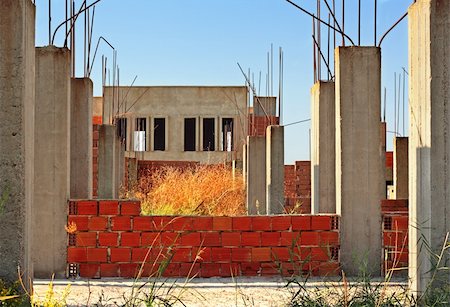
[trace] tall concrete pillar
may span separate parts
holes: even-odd
[[[311,90],[311,118],[312,122],[311,153],[311,175],[312,203],[311,210],[312,214],[325,213],[336,213],[335,166],[335,82],[330,82],[318,81]]]
[[[247,190],[247,211],[249,215],[266,214],[266,138],[259,136],[247,136],[247,170],[246,174]]]
[[[36,75],[35,118],[34,196],[33,211],[33,257],[35,276],[41,278],[51,278],[54,273],[56,277],[61,278],[65,276],[66,262],[67,236],[65,230],[67,215],[66,204],[70,194],[70,94],[71,90],[70,83],[70,51],[66,48],[57,48],[53,46],[36,48]]]
[[[445,242],[446,235],[450,230],[450,144],[449,140],[450,122],[450,80],[450,2],[445,0],[417,0],[409,9],[409,60],[410,86],[409,90],[411,117],[410,124],[409,157],[409,276],[412,291],[423,292],[428,285],[431,277],[436,271],[431,269],[436,263],[423,243],[427,243],[435,253],[439,253]],[[435,281],[437,286],[441,279],[447,286],[450,279],[449,271],[445,270],[437,273]]]
[[[100,125],[99,132],[98,166],[98,199],[117,199],[119,190],[119,180],[118,176],[119,174],[118,167],[119,169],[118,147],[120,147],[120,143],[118,137],[117,138],[116,126],[110,125]]]
[[[284,211],[285,198],[284,197],[284,126],[268,126],[266,130],[266,200],[267,214],[282,214]]]
[[[92,178],[93,174],[92,167],[92,142],[93,138],[92,125],[93,83],[89,78],[77,78],[71,80],[72,91],[71,92],[71,147],[70,164],[71,168],[70,179],[70,198],[75,199],[92,199]]]
[[[0,279],[10,282],[18,281],[18,267],[27,287],[32,286],[27,282],[32,280],[33,276],[31,257],[31,245],[32,239],[31,224],[33,197],[34,129],[35,73],[35,7],[30,0],[5,0],[1,2],[0,17],[0,182]]]
[[[393,177],[395,192],[395,199],[408,199],[408,137],[394,137],[393,170]]]
[[[246,172],[247,174],[247,144],[243,144],[242,157],[243,164],[242,173],[244,186],[246,186],[247,181],[245,180],[247,180],[246,176],[247,178]]]
[[[337,214],[341,214],[341,263],[346,274],[350,276],[359,274],[361,262],[367,263],[367,268],[374,276],[381,275],[381,212],[379,204],[384,197],[385,176],[383,170],[380,125],[381,61],[381,49],[374,47],[340,47],[335,50],[336,66],[336,204]]]
[[[127,177],[128,186],[128,190],[132,190],[132,189],[136,188],[137,183],[138,179],[138,159],[136,158],[128,158],[127,170],[127,174],[128,178]]]

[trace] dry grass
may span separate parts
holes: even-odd
[[[245,193],[242,175],[237,169],[234,177],[230,168],[219,165],[199,165],[199,166],[182,169],[171,167],[161,168],[141,175],[137,187],[128,195],[141,200],[143,214],[148,215],[207,215],[226,216],[241,215],[245,214]]]

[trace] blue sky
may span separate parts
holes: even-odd
[[[312,37],[312,19],[283,0],[102,0],[96,7],[93,40],[95,45],[99,36],[103,36],[117,49],[121,85],[129,85],[137,74],[135,85],[244,85],[244,79],[236,63],[240,64],[246,72],[250,69],[255,76],[255,84],[258,89],[259,72],[262,72],[261,93],[265,95],[265,78],[267,71],[267,53],[274,45],[274,94],[278,94],[278,47],[282,46],[284,53],[284,91],[283,124],[310,118],[310,89],[313,83]],[[382,47],[382,88],[387,87],[387,112],[388,130],[394,131],[394,72],[401,72],[403,66],[408,70],[407,48],[407,20],[405,19],[384,41]],[[298,160],[309,160],[309,122],[285,127],[285,164]],[[413,0],[378,0],[378,39],[400,17],[404,14]],[[361,45],[373,45],[374,35],[373,0],[362,0]],[[37,11],[36,44],[41,47],[48,44],[48,0],[36,0]],[[345,19],[345,32],[357,42],[357,0],[346,0]],[[91,77],[94,82],[94,95],[101,95],[101,54],[107,55],[110,68],[112,61],[112,51],[105,44],[101,44]],[[83,62],[84,18],[80,18],[77,28],[77,76],[83,76]],[[52,0],[52,29],[62,22],[65,14],[64,0]],[[316,0],[297,0],[294,2],[315,13]],[[327,30],[325,25],[322,29],[322,48],[326,49]],[[55,46],[63,45],[62,29],[56,37]],[[336,0],[338,22],[341,17],[340,0]],[[388,149],[392,148],[392,132],[388,136]],[[322,15],[328,10],[322,0]],[[76,7],[81,6],[82,0],[76,0]],[[407,134],[408,121],[405,117],[405,129]],[[326,77],[325,64],[321,76]],[[400,133],[403,133],[401,116]]]

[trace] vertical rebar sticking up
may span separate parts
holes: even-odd
[[[49,0],[48,8],[49,12],[49,30],[48,28],[49,32],[49,45],[51,45],[51,36],[52,32],[51,27],[51,19],[52,21],[51,15],[52,17],[51,12],[51,0]]]
[[[374,0],[374,46],[378,45],[377,44],[377,0]]]
[[[65,2],[65,20],[67,21],[68,19],[68,5],[67,1],[69,0],[64,0]],[[68,27],[68,23],[66,22],[65,23],[65,37],[67,38]]]
[[[321,49],[321,26],[320,22],[317,22],[317,33],[318,49]],[[320,82],[321,78],[321,63],[322,61],[320,57],[319,56],[317,67],[318,65],[317,71],[318,69],[318,79]],[[321,0],[317,0],[317,16],[320,20],[321,18],[321,11],[320,13],[321,6],[320,4]]]
[[[397,109],[398,107],[397,116],[397,121],[398,131],[400,135],[400,108],[401,102],[400,104],[401,97],[401,93],[400,95],[401,89],[401,75],[399,72],[398,79],[398,100]]]
[[[336,46],[336,32],[334,29],[333,33],[334,35],[333,42],[333,53]],[[335,0],[332,1],[332,6],[333,16],[336,16],[335,5]],[[334,21],[333,26],[335,29],[336,27],[336,20],[337,19],[333,18]]]
[[[85,10],[84,13],[84,45],[83,52],[84,60],[83,64],[84,70],[84,77],[88,76],[87,75],[86,67],[87,67],[86,61],[87,59],[87,35],[88,31],[87,18],[88,20],[87,14],[87,10]],[[86,2],[84,2],[84,7],[86,4]]]
[[[342,46],[345,46],[345,38],[343,33],[345,33],[345,0],[342,0]]]
[[[313,52],[313,65],[314,83],[318,82],[317,81],[317,74],[316,55],[315,35],[315,20],[316,19],[312,18],[312,32],[313,40],[312,38]]]
[[[403,126],[403,136],[407,135],[405,133],[405,78],[406,78],[405,74],[405,70],[403,70],[403,99],[402,108],[403,118],[402,122]]]
[[[260,70],[259,75],[259,81],[258,92],[258,96],[260,96],[261,84],[261,80],[262,74],[261,76],[262,72]]]
[[[72,7],[71,18],[72,22],[71,29],[70,34],[71,32],[71,40],[72,46],[71,50],[72,58],[72,77],[74,78],[76,74],[75,70],[76,68],[76,63],[75,65],[76,57],[76,53],[75,55],[76,49],[76,40],[75,23],[73,19],[73,17],[75,13],[75,4],[74,0],[70,0],[72,1]]]
[[[329,66],[330,60],[330,29],[328,26],[328,33],[327,50],[327,62]],[[331,21],[331,16],[332,15],[328,14],[328,21],[329,25]],[[331,81],[332,77],[332,76],[330,71],[328,80]]]
[[[267,52],[267,76],[266,91],[266,95],[267,97],[270,96],[270,52]]]
[[[361,0],[358,0],[358,46],[362,45],[361,44],[360,42],[361,38]]]
[[[273,43],[271,43],[271,73],[270,71],[271,80],[270,95],[273,96]]]
[[[397,109],[397,85],[396,83],[397,79],[396,72],[394,72],[394,132],[396,137],[397,135],[397,123],[396,118],[397,120],[397,113],[396,115]]]
[[[278,82],[279,80],[278,89],[278,117],[281,118],[281,65],[282,61],[281,56],[282,58],[281,51],[281,45],[279,48],[279,71]]]

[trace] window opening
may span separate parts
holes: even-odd
[[[184,123],[184,151],[195,151],[196,149],[196,118],[185,118]]]
[[[134,133],[134,151],[142,152],[147,150],[146,147],[146,118],[136,118],[136,125]]]
[[[222,121],[222,147],[223,151],[231,152],[234,148],[233,139],[233,118],[223,118]]]
[[[165,118],[155,118],[154,121],[154,150],[157,151],[165,151],[166,142],[165,141],[165,137],[166,131],[165,133],[166,127]]]
[[[121,143],[124,144],[125,144],[125,150],[127,150],[127,118],[119,118],[117,121],[117,127],[116,125],[117,132],[117,136],[118,136]]]
[[[204,118],[203,121],[203,151],[215,151],[215,119],[213,118]]]

